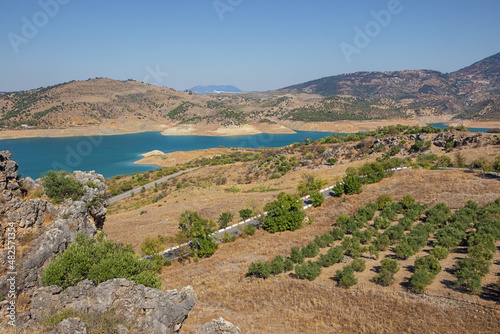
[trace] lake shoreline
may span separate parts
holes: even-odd
[[[36,129],[4,130],[0,131],[0,140],[7,139],[38,138],[53,138],[121,135],[148,132],[160,132],[165,136],[200,136],[223,137],[265,134],[292,134],[298,131],[309,131],[331,133],[351,133],[374,130],[380,127],[397,124],[415,126],[421,126],[431,123],[443,123],[447,125],[458,126],[463,125],[475,128],[500,128],[500,121],[455,121],[448,117],[440,119],[435,118],[401,119],[363,121],[312,122],[302,122],[284,121],[277,124],[266,124],[235,126],[226,127],[217,125],[195,124],[180,124],[170,127],[164,124],[143,124],[145,126],[129,127],[86,126],[55,129]]]

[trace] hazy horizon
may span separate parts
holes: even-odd
[[[0,51],[4,59],[0,66],[0,91],[27,90],[75,80],[103,77],[119,80],[131,79],[182,91],[200,85],[233,85],[244,91],[268,91],[332,75],[362,71],[434,70],[446,73],[453,72],[499,52],[497,43],[491,39],[500,32],[500,22],[497,18],[500,8],[500,3],[484,0],[474,2],[448,0],[439,2],[402,0],[364,1],[340,3],[323,0],[309,1],[217,0],[204,2],[184,1],[153,1],[138,3],[56,0],[7,2],[0,16]]]

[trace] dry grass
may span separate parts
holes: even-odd
[[[316,235],[329,231],[337,216],[343,213],[353,214],[358,206],[374,200],[382,193],[391,194],[397,201],[408,193],[421,202],[432,205],[442,200],[454,208],[462,206],[470,198],[482,204],[500,197],[500,181],[479,178],[474,175],[462,172],[445,172],[420,170],[399,173],[377,184],[365,186],[362,194],[338,199],[330,199],[321,207],[309,212],[316,222],[297,231],[272,234],[260,231],[254,236],[228,244],[223,244],[212,258],[184,264],[175,263],[163,271],[163,289],[177,288],[192,284],[197,294],[197,303],[183,329],[190,334],[200,325],[214,318],[222,316],[239,326],[244,333],[259,333],[263,332],[284,333],[378,332],[384,333],[401,332],[445,333],[458,332],[480,332],[495,333],[500,331],[500,309],[495,302],[480,300],[494,309],[451,299],[425,297],[404,293],[405,289],[398,283],[386,289],[368,281],[375,273],[368,271],[365,278],[361,276],[357,289],[347,291],[336,287],[328,270],[313,282],[299,280],[286,276],[271,279],[251,281],[244,276],[250,263],[257,260],[269,260],[278,255],[288,255],[291,247],[304,245]],[[447,277],[438,277],[429,288],[429,294],[446,295],[440,281]],[[402,271],[398,282],[404,281],[406,274]],[[465,299],[467,295],[457,292]],[[445,291],[456,293],[450,288]]]

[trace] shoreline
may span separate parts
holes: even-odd
[[[310,131],[330,133],[355,133],[361,131],[375,130],[380,127],[397,124],[413,126],[422,126],[431,123],[441,123],[451,126],[458,126],[463,125],[469,128],[500,128],[500,121],[456,121],[448,119],[427,119],[399,119],[364,121],[311,122],[298,122],[286,121],[276,124],[232,126],[226,127],[215,125],[210,125],[186,124],[169,127],[164,124],[146,124],[142,126],[122,128],[117,127],[95,126],[76,127],[55,129],[36,129],[4,130],[0,131],[0,140],[35,138],[54,138],[100,136],[132,134],[147,132],[159,132],[166,136],[211,136],[216,137],[267,134],[292,134],[298,131]]]

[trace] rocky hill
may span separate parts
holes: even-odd
[[[343,120],[361,120],[394,119],[442,116],[470,119],[500,119],[500,94],[499,81],[500,55],[496,54],[459,71],[448,74],[427,70],[392,72],[363,72],[328,77],[270,92],[205,95],[194,94],[190,91],[182,92],[134,81],[119,81],[101,78],[70,82],[48,87],[25,91],[7,93],[0,95],[0,128],[8,129],[29,128],[66,128],[88,126],[139,131],[174,129],[170,134],[177,134],[176,130],[197,125],[200,132],[234,127],[251,126],[254,132],[284,132],[283,127],[295,128],[290,122],[329,122]]]

